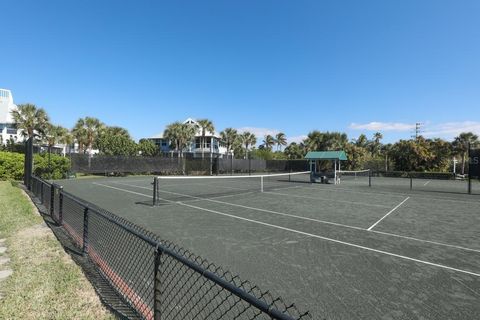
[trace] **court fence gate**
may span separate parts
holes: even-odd
[[[313,319],[308,312],[303,313],[293,304],[287,304],[282,298],[276,297],[267,291],[261,291],[258,287],[167,241],[163,241],[156,235],[131,222],[64,191],[62,186],[49,182],[32,175],[27,187],[46,209],[53,221],[64,229],[82,253],[95,267],[107,282],[141,319],[155,320],[172,319],[279,319],[283,320],[304,319]]]

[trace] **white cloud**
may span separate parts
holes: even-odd
[[[480,122],[472,121],[464,121],[462,122],[454,122],[442,123],[430,126],[426,129],[423,135],[427,137],[437,137],[451,139],[463,132],[472,132],[480,136]]]
[[[274,136],[281,131],[277,129],[264,128],[250,127],[240,127],[242,128],[237,128],[237,131],[240,133],[246,132],[247,131],[252,133],[258,138],[262,138],[267,135],[271,135]]]
[[[409,131],[415,128],[415,124],[404,123],[392,122],[371,122],[369,123],[361,124],[355,123],[351,123],[349,127],[351,129],[357,130],[380,131]]]

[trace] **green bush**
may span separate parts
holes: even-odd
[[[0,151],[0,180],[20,180],[23,178],[24,166],[24,155],[19,153],[5,152]]]
[[[70,170],[70,160],[67,158],[60,155],[54,154],[50,154],[50,168],[49,165],[49,160],[48,153],[44,153],[40,154],[34,154],[34,174],[45,179],[61,179],[66,178]]]
[[[34,175],[47,179],[57,179],[66,178],[68,173],[70,170],[70,160],[60,155],[51,154],[50,169],[48,163],[48,154],[44,153],[45,154],[34,154]],[[24,154],[11,152],[4,152],[0,151],[0,180],[22,180],[24,172]]]

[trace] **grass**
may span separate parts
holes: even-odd
[[[0,182],[0,237],[7,237],[7,253],[11,260],[9,267],[13,270],[13,274],[3,283],[1,289],[4,296],[0,303],[0,319],[115,319],[102,305],[93,288],[85,278],[80,268],[69,258],[48,227],[43,224],[41,217],[37,214],[29,199],[17,188],[8,182]]]

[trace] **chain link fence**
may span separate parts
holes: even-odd
[[[160,240],[158,236],[118,216],[64,191],[62,187],[33,176],[28,187],[46,208],[52,219],[59,225],[63,227],[81,251],[95,266],[106,281],[136,313],[140,319],[278,319],[286,320],[301,319],[313,319],[309,313],[299,311],[295,305],[290,304],[266,291],[262,291],[258,287],[171,243]]]
[[[109,175],[126,174],[135,174],[146,173],[160,175],[175,175],[179,174],[194,175],[229,174],[261,173],[268,172],[296,172],[309,170],[309,165],[307,160],[273,160],[251,159],[239,159],[212,157],[205,155],[204,158],[193,158],[189,156],[184,158],[172,157],[114,156],[95,155],[91,157],[81,154],[74,154],[69,157],[71,157],[71,171],[74,173],[79,173]]]

